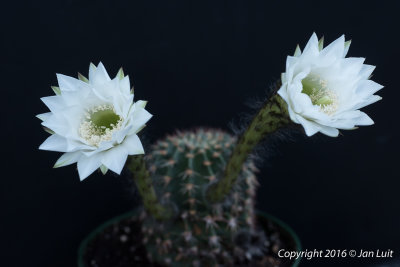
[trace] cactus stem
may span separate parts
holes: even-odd
[[[203,160],[203,165],[206,166],[210,176],[215,176],[215,174],[212,169],[211,166],[211,160],[210,162],[205,152],[203,155],[204,162]]]
[[[133,179],[142,198],[143,204],[146,210],[155,218],[159,220],[164,220],[168,219],[172,216],[172,212],[168,209],[160,204],[157,198],[152,182],[149,172],[146,168],[144,157],[141,155],[137,156],[130,156],[127,166],[133,175]]]
[[[268,135],[276,131],[290,122],[290,119],[288,114],[287,105],[281,97],[277,93],[268,100],[253,119],[248,127],[238,141],[225,168],[223,177],[214,185],[210,187],[207,193],[208,199],[213,203],[222,201],[226,195],[230,192],[238,177],[244,163],[247,159],[249,154],[253,151],[254,147]]]

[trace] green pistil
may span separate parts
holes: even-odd
[[[314,105],[324,106],[328,105],[333,104],[333,100],[328,96],[324,96],[314,101],[313,102]]]
[[[302,80],[302,84],[303,88],[302,93],[306,94],[310,96],[312,94],[316,87],[318,87],[320,86],[316,84],[316,82],[315,78],[308,76]]]
[[[96,127],[105,131],[106,128],[111,129],[116,125],[117,125],[120,119],[120,115],[115,114],[114,110],[110,108],[111,109],[98,110],[90,114],[90,120],[93,124]]]
[[[318,77],[311,75],[310,75],[305,78],[302,81],[303,88],[302,93],[307,94],[310,98],[312,102],[313,105],[324,106],[330,105],[334,103],[334,99],[332,99],[332,94],[328,88],[327,87],[327,83],[323,80]]]

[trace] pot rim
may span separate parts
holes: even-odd
[[[131,211],[122,214],[112,218],[104,222],[90,232],[80,244],[78,250],[78,267],[87,267],[84,262],[84,254],[86,250],[87,244],[100,232],[104,229],[116,222],[134,215],[140,213],[138,208]],[[301,243],[299,238],[292,228],[288,225],[276,217],[267,213],[257,210],[256,211],[256,215],[259,217],[263,217],[275,223],[290,236],[293,238],[297,251],[301,251]],[[302,259],[300,257],[294,261],[292,267],[297,267]]]
[[[302,250],[302,246],[300,240],[298,236],[292,228],[287,224],[281,220],[274,216],[264,212],[257,210],[256,211],[256,215],[259,217],[263,217],[277,224],[282,230],[286,231],[289,236],[294,240],[295,246],[296,251],[300,251]],[[301,261],[301,257],[298,257],[293,263],[291,267],[297,267]]]

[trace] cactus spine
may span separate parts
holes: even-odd
[[[240,244],[243,237],[256,236],[263,240],[263,234],[256,229],[254,218],[254,200],[257,183],[255,175],[256,169],[249,155],[257,144],[267,135],[290,122],[285,102],[278,95],[274,95],[259,111],[238,141],[234,136],[220,130],[210,129],[199,129],[192,131],[179,132],[159,141],[152,147],[152,151],[146,155],[145,160],[141,157],[133,157],[128,168],[134,173],[135,181],[142,196],[145,209],[142,214],[143,222],[142,228],[143,242],[147,249],[149,259],[170,266],[216,266],[220,264],[231,266],[264,254],[263,241],[256,247],[246,244]]]
[[[134,174],[133,177],[137,188],[139,192],[142,197],[142,201],[144,206],[149,213],[155,218],[159,220],[167,219],[171,217],[172,213],[169,209],[161,205],[158,200],[155,192],[149,172],[146,168],[144,158],[141,154],[140,156],[130,157],[127,166],[130,171]]]
[[[254,209],[253,200],[255,192],[256,182],[254,173],[256,169],[253,163],[249,160],[244,164],[237,180],[231,191],[223,202],[211,203],[204,197],[208,187],[219,179],[236,143],[236,138],[220,130],[207,130],[199,129],[195,131],[182,132],[167,137],[155,144],[152,151],[147,157],[147,161],[155,187],[155,191],[159,194],[160,202],[166,206],[173,206],[175,210],[175,217],[170,220],[158,221],[151,216],[146,216],[143,225],[144,242],[149,253],[149,257],[158,262],[175,266],[212,266],[219,263],[233,264],[235,259],[234,252],[245,254],[234,242],[235,236],[240,232],[246,231],[251,232],[254,227]]]

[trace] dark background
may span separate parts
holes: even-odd
[[[364,109],[375,121],[376,125],[345,132],[338,139],[319,135],[309,138],[298,135],[291,140],[271,143],[259,176],[260,184],[257,207],[280,218],[294,228],[306,249],[392,249],[398,259],[400,251],[399,173],[399,37],[399,5],[397,1],[214,1],[69,1],[10,1],[1,3],[1,56],[0,60],[2,101],[1,116],[2,154],[0,198],[1,266],[75,266],[77,248],[81,240],[100,223],[131,208],[137,199],[125,176],[93,174],[83,182],[79,181],[76,165],[57,169],[51,169],[60,154],[36,149],[47,136],[34,115],[48,111],[38,98],[53,94],[49,86],[57,84],[55,72],[75,76],[78,71],[87,75],[89,62],[103,62],[112,76],[122,66],[135,85],[135,98],[149,100],[148,110],[155,115],[145,132],[148,140],[152,141],[174,131],[201,125],[228,129],[228,123],[250,109],[244,103],[251,97],[263,97],[265,90],[284,72],[286,56],[293,53],[297,42],[303,47],[314,31],[329,43],[344,33],[352,41],[349,56],[367,57],[366,63],[378,66],[372,79],[386,86],[379,94],[383,100]],[[301,266],[400,266],[394,260],[322,259],[302,262]]]

